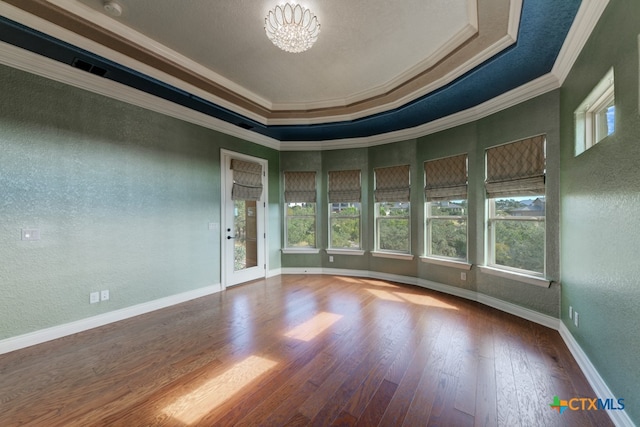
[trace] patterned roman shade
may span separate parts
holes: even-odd
[[[410,198],[410,165],[398,166],[374,169],[376,186],[374,194],[376,202],[408,202]]]
[[[346,170],[344,171],[330,171],[328,174],[328,199],[329,203],[351,202],[361,202],[361,170]]]
[[[425,186],[425,199],[429,201],[448,200],[467,199],[467,154],[463,154],[425,162],[424,165],[426,185]]]
[[[231,168],[233,172],[232,200],[259,200],[261,197],[263,189],[262,182],[262,166],[258,163],[235,159],[231,159]]]
[[[488,197],[493,198],[513,196],[520,196],[545,194],[545,143],[546,139],[544,135],[534,137],[487,149],[486,154],[486,166],[487,174],[485,185]]]
[[[316,203],[316,172],[284,172],[284,176],[285,180],[284,185],[285,189],[284,196],[287,203]]]

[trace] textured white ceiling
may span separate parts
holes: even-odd
[[[269,9],[282,1],[247,0],[118,0],[124,13],[115,19],[104,14],[101,0],[59,0],[54,2],[72,11],[76,8],[92,9],[92,19],[100,25],[109,25],[109,20],[115,21],[196,62],[255,96],[264,100],[271,106],[295,109],[299,106],[306,108],[342,105],[384,92],[388,85],[409,79],[432,65],[434,61],[448,54],[475,35],[477,18],[475,0],[405,0],[398,2],[383,0],[309,0],[297,2],[316,13],[322,26],[318,42],[309,51],[299,54],[286,53],[273,46],[263,32],[264,17]]]

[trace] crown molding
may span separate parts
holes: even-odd
[[[560,85],[562,85],[596,25],[610,0],[591,0],[589,1],[582,1],[576,16],[552,69],[552,73],[558,78]]]
[[[550,73],[528,83],[474,107],[416,127],[404,129],[397,131],[376,135],[370,137],[319,141],[284,141],[280,142],[281,151],[317,151],[350,148],[362,148],[414,139],[478,120],[556,89],[560,87],[557,77]]]
[[[477,0],[467,0],[469,23],[430,56],[383,85],[345,98],[311,103],[274,104],[217,73],[119,22],[79,2],[70,2],[66,0],[44,0],[49,4],[66,12],[69,16],[97,27],[126,40],[168,63],[176,64],[182,68],[192,71],[195,75],[233,95],[228,99],[209,92],[142,62],[9,4],[0,2],[0,14],[10,19],[72,45],[88,51],[192,94],[212,103],[266,126],[279,125],[302,125],[321,124],[339,121],[350,121],[398,108],[427,94],[449,83],[515,43],[522,7],[522,0],[510,0],[509,11],[508,34],[440,78],[401,97],[372,107],[344,114],[332,114],[331,110],[354,105],[387,95],[418,76],[451,54],[479,31]],[[283,118],[269,118],[269,112],[287,111],[300,112],[326,109],[327,113],[317,117]],[[244,108],[233,101],[234,96],[248,101],[260,109]]]
[[[246,98],[266,109],[272,110],[271,102],[263,98],[197,62],[127,26],[112,18],[91,8],[80,2],[70,2],[66,0],[46,0],[49,2],[70,13],[122,37],[166,60],[180,65],[193,71],[197,74],[226,88],[242,97]],[[96,43],[89,51],[111,59],[107,55],[116,52]],[[124,56],[115,62],[132,68],[144,65],[131,58]],[[83,46],[74,43],[91,42],[91,41],[72,32],[75,42],[68,42],[81,47]],[[177,87],[179,81],[183,86],[187,83],[177,80],[171,83]],[[150,75],[150,71],[159,72],[147,66],[149,71],[142,71]],[[46,33],[58,38],[58,34]],[[130,63],[119,62],[124,60]]]
[[[480,119],[560,87],[605,8],[609,0],[594,0],[589,2],[582,2],[580,8],[554,66],[552,72],[515,89],[474,107],[428,123],[415,127],[369,137],[319,141],[289,141],[283,142],[234,125],[126,86],[79,70],[62,63],[16,47],[6,43],[0,43],[0,63],[51,79],[189,122],[276,150],[285,151],[318,151],[351,148],[363,148],[418,138]],[[9,19],[14,19],[16,14],[31,15],[5,3],[0,3],[0,13],[6,16],[6,11],[11,9],[13,14]],[[42,25],[55,26],[41,19]],[[521,4],[521,0],[513,0],[512,3]]]
[[[239,127],[227,122],[190,109],[152,95],[80,70],[59,62],[22,49],[0,41],[0,63],[21,70],[98,94],[134,105],[191,123],[270,148],[280,150],[280,142],[271,138]]]
[[[264,116],[219,97],[166,73],[128,56],[100,44],[14,6],[0,1],[0,15],[33,29],[107,59],[185,91],[262,124],[266,124]],[[101,15],[79,3],[72,3],[55,0],[48,0],[49,3],[64,5],[63,9],[71,8],[88,9],[92,12]],[[126,37],[133,37],[134,31],[123,25],[114,21],[111,27],[123,27],[116,30],[109,28],[104,28],[110,31],[122,31]],[[211,71],[192,61],[187,67],[191,67],[198,72]],[[160,50],[152,52],[166,59]],[[170,51],[167,47],[162,47],[165,53]],[[109,19],[101,16],[102,21]],[[158,49],[163,45],[156,44]]]

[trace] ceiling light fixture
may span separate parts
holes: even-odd
[[[299,5],[294,5],[287,3],[283,6],[277,6],[272,10],[270,10],[265,19],[265,31],[267,36],[276,46],[285,51],[293,53],[299,53],[308,50],[317,40],[320,30],[320,25],[316,16],[309,10]]]

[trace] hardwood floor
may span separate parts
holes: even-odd
[[[0,425],[71,426],[186,426],[191,425],[214,426],[426,426],[606,426],[612,423],[604,411],[566,411],[560,414],[549,407],[555,397],[596,397],[557,332],[474,302],[418,288],[376,280],[333,276],[286,275],[258,281],[172,307],[0,356]]]

